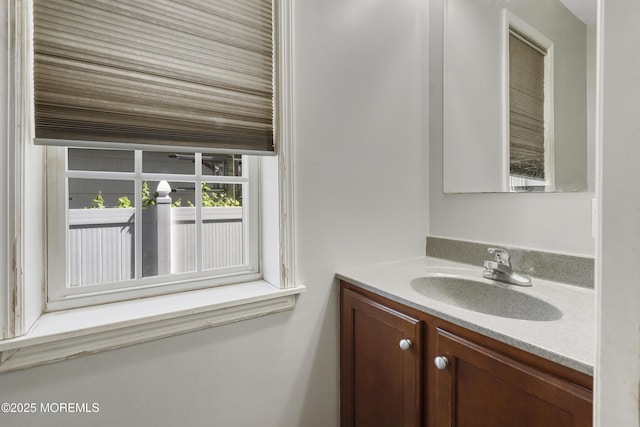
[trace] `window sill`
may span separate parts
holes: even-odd
[[[304,286],[284,289],[277,288],[264,281],[254,281],[240,284],[102,305],[58,312],[44,313],[26,335],[16,338],[0,341],[0,373],[8,372],[135,344],[228,323],[292,309],[295,305],[296,295],[304,291]]]

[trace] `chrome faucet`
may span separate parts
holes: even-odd
[[[484,261],[485,270],[483,272],[483,277],[486,278],[520,286],[532,286],[532,282],[529,277],[513,271],[511,264],[509,252],[505,249],[499,248],[488,248],[487,250],[489,254],[493,254],[495,259],[494,261]]]

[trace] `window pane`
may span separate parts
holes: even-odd
[[[171,192],[170,196],[172,199],[172,205],[175,207],[195,207],[196,203],[195,194],[195,182],[170,182]]]
[[[202,239],[203,243],[203,270],[236,266],[244,264],[244,221],[242,203],[242,196],[243,186],[239,184],[227,184],[223,185],[205,184],[203,188]]]
[[[202,174],[209,176],[242,176],[242,155],[222,155],[202,154]]]
[[[68,148],[68,170],[100,171],[129,172],[134,172],[134,151],[86,149]]]
[[[202,203],[203,207],[233,207],[242,206],[243,196],[243,188],[242,184],[203,183],[202,188]]]
[[[195,154],[191,153],[150,152],[145,151],[143,154],[143,173],[150,173],[183,174],[192,175],[195,173]]]
[[[197,267],[197,254],[196,225],[196,207],[175,207],[171,209],[171,244],[172,250],[171,254],[172,274],[196,271]]]
[[[68,239],[69,245],[68,263],[69,273],[68,284],[73,287],[131,279],[135,277],[135,216],[133,191],[135,184],[131,181],[80,179],[69,179]]]
[[[68,182],[68,190],[69,196],[68,205],[69,209],[87,209],[120,208],[133,207],[135,198],[134,195],[134,186],[132,181],[119,180],[79,179],[71,179]]]

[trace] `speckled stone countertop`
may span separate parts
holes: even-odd
[[[461,326],[584,373],[592,375],[595,358],[595,303],[593,290],[534,278],[532,287],[508,286],[511,290],[528,294],[552,305],[561,311],[562,315],[559,319],[545,321],[508,318],[472,311],[442,302],[418,292],[410,285],[411,281],[429,274],[439,273],[477,278],[477,281],[492,282],[482,278],[482,268],[433,257],[421,257],[389,263],[378,264],[336,274],[338,278],[359,286],[374,293]]]

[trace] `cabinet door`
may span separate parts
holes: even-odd
[[[416,427],[421,425],[422,405],[421,387],[422,381],[422,325],[420,321],[396,311],[344,288],[342,292],[341,314],[341,427],[353,426],[374,427]]]
[[[446,361],[439,359],[440,368],[434,368],[436,381],[436,418],[438,427],[502,427],[506,426],[529,427],[587,427],[592,425],[592,396],[589,390],[534,368],[442,330],[437,329],[437,356],[446,357]]]

